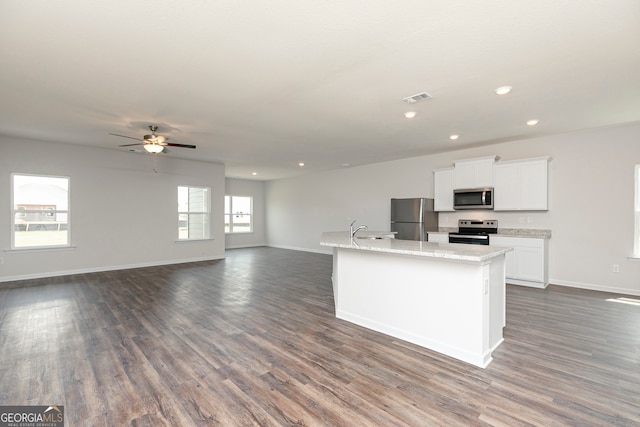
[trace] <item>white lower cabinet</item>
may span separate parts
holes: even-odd
[[[499,236],[490,236],[490,242],[491,246],[512,247],[514,250],[507,253],[505,261],[507,283],[529,286],[540,288],[545,288],[548,284],[548,264],[547,260],[548,256],[548,240],[543,238],[530,238]]]

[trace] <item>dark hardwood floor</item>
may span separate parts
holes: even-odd
[[[640,425],[640,306],[606,301],[619,295],[552,286],[545,290],[508,286],[506,340],[494,353],[494,360],[485,370],[334,318],[331,281],[332,256],[270,248],[228,250],[226,260],[88,274],[0,284],[0,405],[64,405],[67,426],[245,426],[252,425],[275,426],[563,426]]]

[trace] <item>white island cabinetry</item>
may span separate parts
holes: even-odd
[[[433,350],[481,367],[486,367],[492,359],[492,352],[503,340],[503,328],[505,324],[505,255],[510,249],[485,246],[369,238],[352,238],[346,232],[327,232],[322,234],[321,246],[333,247],[333,285],[336,317]]]

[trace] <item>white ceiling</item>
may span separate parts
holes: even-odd
[[[0,134],[122,150],[118,145],[135,141],[109,136],[109,132],[142,137],[151,123],[173,142],[198,145],[196,150],[174,148],[168,156],[225,163],[227,176],[268,180],[307,172],[341,168],[343,164],[358,165],[556,133],[640,121],[640,0],[487,0],[408,0],[396,3],[386,0],[219,0],[99,0],[0,0]],[[410,107],[401,98],[427,91],[433,98]],[[492,90],[501,85],[514,86],[511,94],[499,97]],[[408,121],[402,113],[414,109],[418,116]],[[541,120],[536,127],[525,126],[532,117]],[[456,142],[447,139],[453,132],[462,135]]]

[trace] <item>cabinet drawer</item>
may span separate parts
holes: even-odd
[[[538,238],[509,237],[507,236],[490,236],[490,242],[492,246],[520,247],[539,248],[544,249],[544,239]]]
[[[448,233],[432,232],[434,233],[430,232],[428,234],[428,242],[444,243],[448,243]]]

